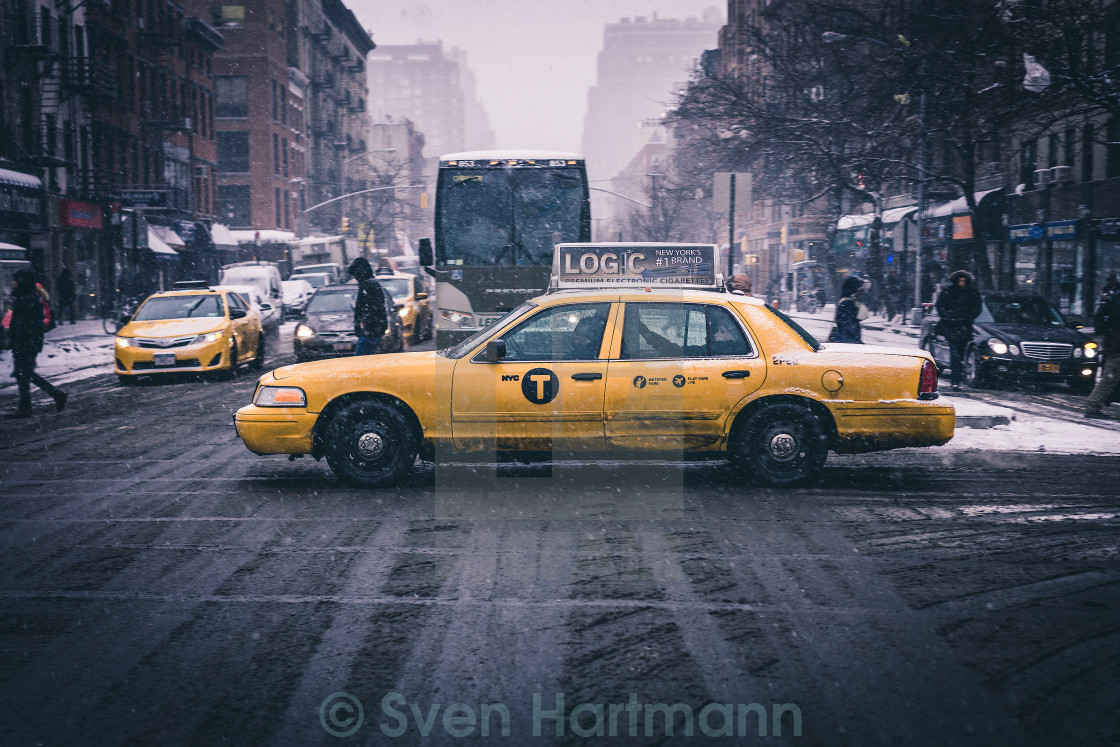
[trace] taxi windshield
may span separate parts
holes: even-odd
[[[473,349],[478,342],[489,334],[491,330],[504,324],[508,321],[519,316],[538,305],[532,301],[526,301],[519,306],[489,325],[452,347],[437,351],[439,355],[449,358],[460,358]]]
[[[815,351],[820,351],[820,342],[791,318],[779,310],[767,305],[765,308],[780,319],[794,331]]]
[[[336,291],[317,291],[312,297],[306,309],[306,313],[341,312],[349,312],[353,310],[357,293],[357,286],[351,289]]]
[[[379,278],[379,281],[384,289],[393,297],[394,301],[404,300],[408,298],[410,294],[410,281],[406,278]]]
[[[190,318],[221,317],[225,315],[224,308],[220,295],[216,294],[199,295],[167,296],[150,298],[144,303],[133,317],[133,321],[148,321]]]

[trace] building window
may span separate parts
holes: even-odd
[[[271,85],[272,117],[273,121],[279,121],[279,113],[278,109],[279,99],[277,83],[275,79],[270,81]]]
[[[220,76],[215,79],[216,116],[220,118],[244,118],[248,116],[247,76]]]
[[[1107,127],[1108,144],[1107,149],[1106,178],[1113,178],[1120,177],[1120,119],[1113,119],[1109,121]]]
[[[245,5],[221,5],[217,10],[215,22],[219,27],[234,28],[238,28],[243,27],[245,16]]]
[[[283,211],[284,225],[282,226],[286,229],[290,228],[290,195],[286,190],[283,194],[283,200],[284,204]]]
[[[282,209],[281,190],[275,187],[274,192],[275,220],[276,227],[282,227],[283,223],[282,214]]]
[[[247,185],[218,185],[218,213],[222,221],[232,227],[250,228],[252,224],[251,197],[251,187]]]
[[[1020,181],[1029,188],[1034,186],[1035,180],[1035,175],[1034,173],[1037,168],[1037,140],[1031,139],[1023,143],[1020,152]]]
[[[287,140],[282,140],[283,177],[289,177],[289,152]]]
[[[219,171],[223,173],[246,173],[250,171],[249,133],[245,131],[217,132],[217,155]]]
[[[280,171],[280,153],[279,136],[274,133],[272,137],[273,143],[273,169],[274,175],[279,175]]]

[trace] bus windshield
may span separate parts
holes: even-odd
[[[444,169],[439,184],[439,209],[437,231],[441,241],[441,260],[448,265],[522,265],[551,266],[554,244],[585,240],[583,225],[586,220],[586,180],[582,168],[548,167],[544,168],[468,168]]]

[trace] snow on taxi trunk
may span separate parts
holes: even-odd
[[[516,452],[582,453],[588,456],[623,452],[653,457],[696,455],[724,458],[754,480],[765,485],[795,485],[815,478],[831,450],[842,453],[944,444],[952,438],[955,420],[953,407],[938,401],[936,367],[921,349],[821,344],[789,318],[752,297],[725,292],[713,244],[557,244],[549,293],[526,302],[471,338],[443,351],[339,359],[285,367],[261,378],[251,404],[240,409],[234,419],[239,437],[258,454],[307,454],[326,459],[340,479],[362,486],[392,485],[413,467],[417,455]]]

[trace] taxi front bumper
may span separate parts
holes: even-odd
[[[254,405],[248,405],[239,409],[234,416],[234,423],[237,434],[249,450],[257,454],[307,454],[312,452],[312,431],[318,415],[301,410],[282,408],[267,408]]]
[[[214,342],[167,348],[130,346],[123,348],[117,345],[114,350],[115,358],[115,372],[120,375],[144,375],[164,373],[210,371],[229,367],[229,340],[224,338]]]
[[[952,405],[933,401],[904,400],[871,402],[827,402],[833,414],[837,430],[837,439],[832,449],[839,454],[850,454],[909,447],[939,446],[949,442],[953,438],[955,427],[955,410]]]

